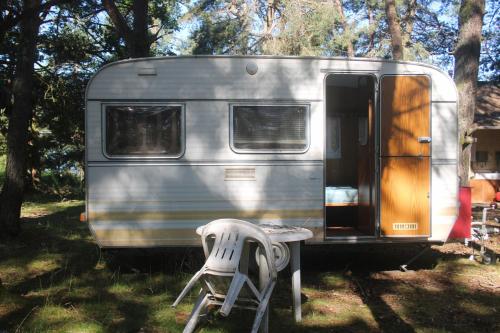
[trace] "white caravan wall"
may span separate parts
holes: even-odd
[[[154,246],[199,244],[199,238],[193,233],[196,227],[218,217],[235,217],[253,221],[303,225],[312,229],[315,234],[314,242],[323,242],[323,211],[324,79],[331,72],[374,74],[379,78],[385,74],[428,74],[432,81],[432,177],[431,181],[432,215],[432,240],[445,240],[453,224],[457,210],[457,169],[456,91],[451,79],[446,75],[430,67],[409,63],[400,63],[368,59],[353,60],[316,58],[228,57],[168,57],[118,62],[104,67],[90,82],[87,91],[86,127],[87,195],[87,212],[91,229],[101,246]],[[184,104],[186,141],[185,153],[180,159],[143,160],[110,160],[103,155],[102,122],[103,104],[164,103]],[[232,151],[229,144],[229,112],[231,103],[240,104],[300,103],[310,105],[310,148],[303,154],[239,154]],[[225,180],[226,168],[255,168],[255,180]],[[246,73],[245,66],[251,62],[257,64],[259,71],[252,76]]]

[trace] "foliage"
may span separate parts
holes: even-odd
[[[103,62],[94,56],[100,51],[89,35],[65,8],[60,8],[51,14],[56,18],[42,31],[39,40],[39,47],[40,53],[36,77],[37,89],[36,93],[37,99],[34,116],[31,126],[31,137],[29,149],[29,157],[31,172],[31,187],[35,190],[58,195],[62,195],[62,184],[83,180],[84,146],[84,97],[85,87],[91,75]],[[82,185],[76,186],[69,187],[76,189],[75,194],[81,193]]]
[[[191,41],[190,47],[187,51],[193,54],[247,54],[252,53],[251,48],[250,41],[252,37],[250,33],[250,27],[252,16],[251,8],[243,1],[230,2],[218,0],[210,0],[206,1],[202,1],[191,10],[196,14],[192,17],[196,20],[195,27],[190,36]]]
[[[352,0],[339,2],[345,17],[345,25],[342,21],[342,14],[335,5],[335,1],[283,0],[268,1],[258,0],[233,1],[229,2],[217,0],[194,1],[186,18],[191,29],[187,47],[180,51],[187,53],[200,54],[267,54],[300,55],[347,56],[347,44],[352,43],[355,56],[389,58],[391,53],[390,36],[386,22],[383,2],[371,0],[366,1]],[[453,53],[458,32],[458,0],[410,0],[408,1],[396,1],[398,15],[402,29],[405,59],[432,63],[450,71],[453,66]],[[498,39],[500,35],[498,31],[499,9],[498,2],[488,1],[484,32],[481,78],[486,79],[495,79],[500,71],[498,67]],[[268,14],[272,14],[272,19],[268,20]],[[269,10],[271,3],[274,10]]]
[[[482,80],[500,83],[500,6],[497,2],[487,1],[486,6],[486,13],[484,19],[483,32],[482,30],[483,40],[481,48],[480,71],[480,79]]]
[[[96,1],[95,7],[107,12],[107,16],[104,20],[100,17],[94,18],[94,24],[102,27],[101,33],[105,46],[111,49],[111,59],[116,60],[135,56],[130,53],[129,47],[131,42],[138,43],[143,43],[148,50],[145,50],[146,54],[153,55],[169,55],[173,54],[171,46],[168,42],[171,34],[178,29],[178,22],[181,11],[181,7],[185,1],[163,0],[145,0],[148,14],[145,20],[146,30],[141,32],[142,27],[136,26],[137,13],[135,13],[135,5],[141,1],[134,0],[122,0],[112,1],[115,5],[117,9],[117,14],[123,22],[113,20],[110,14],[110,8],[105,5],[106,0]],[[139,40],[145,37],[145,41]]]
[[[319,55],[324,55],[328,53],[335,53],[336,48],[341,48],[342,41],[338,40],[337,36],[332,35],[332,29],[335,24],[335,20],[338,15],[331,2],[327,3],[304,1],[283,1],[281,8],[281,15],[275,31],[280,32],[275,36],[264,41],[263,46],[263,52],[267,54],[302,55],[310,56]]]

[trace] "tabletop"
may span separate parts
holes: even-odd
[[[309,230],[305,228],[293,226],[281,225],[264,224],[260,224],[259,227],[268,235],[272,242],[293,242],[305,240],[313,237],[313,233]],[[201,226],[196,229],[196,234],[201,235],[204,226]]]

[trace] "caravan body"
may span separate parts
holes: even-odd
[[[221,57],[204,56],[131,59],[106,65],[91,79],[86,92],[86,213],[90,229],[101,247],[119,247],[193,246],[200,243],[194,229],[212,220],[227,217],[255,222],[302,226],[314,231],[310,243],[442,242],[446,240],[456,218],[458,210],[457,141],[457,94],[453,81],[444,73],[429,65],[371,59],[270,57]]]

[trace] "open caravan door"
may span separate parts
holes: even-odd
[[[429,77],[422,75],[389,75],[382,78],[381,82],[380,171],[380,232],[382,237],[430,237],[430,162],[431,156],[430,105],[431,83]]]

